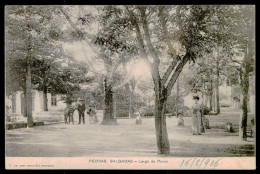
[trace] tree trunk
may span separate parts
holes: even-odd
[[[202,92],[202,96],[203,102],[202,102],[204,106],[206,106],[205,101],[206,96],[205,95],[205,82],[203,80],[202,87],[203,87]]]
[[[179,105],[179,77],[177,80],[176,88],[177,98],[176,102],[177,100],[176,106],[177,104],[177,107],[176,112],[177,110],[176,114],[178,115],[178,111],[179,107],[178,109]]]
[[[28,34],[27,57],[27,65],[26,82],[26,101],[27,119],[27,126],[29,127],[33,127],[32,109],[32,93],[31,88],[32,90],[31,83],[31,49],[31,30],[30,22],[31,10],[29,6],[28,8],[28,19],[27,30]]]
[[[130,90],[129,93],[130,91],[129,96],[129,120],[132,116],[132,95]]]
[[[210,106],[210,110],[213,111],[212,101],[213,99],[212,100],[213,96],[213,94],[214,93],[210,92],[209,99]]]
[[[134,96],[134,90],[135,86],[134,88],[133,84],[130,90],[130,85],[129,84],[125,84],[127,85],[125,86],[128,91],[129,95],[129,106],[128,111],[129,109],[128,113],[129,115],[129,119],[133,117],[133,113],[135,105]]]
[[[23,112],[23,116],[26,117],[27,117],[27,102],[26,98],[27,94],[26,96],[26,89],[24,92],[23,102],[24,102],[23,108],[24,106]]]
[[[27,67],[26,82],[26,107],[27,115],[26,113],[27,119],[27,123],[28,127],[33,127],[32,110],[32,99],[31,82],[31,75],[30,60],[29,61],[27,57],[27,65],[28,63]]]
[[[213,112],[216,112],[216,91],[215,90],[213,91],[212,102]]]
[[[47,92],[47,88],[48,87],[44,86],[43,91],[43,111],[48,111],[48,105]]]
[[[248,104],[249,80],[249,73],[250,65],[247,57],[248,57],[247,53],[245,59],[243,67],[242,65],[243,76],[243,80],[241,84],[242,92],[242,111],[240,121],[239,131],[239,135],[240,139],[246,141],[247,139],[247,124],[248,108]]]
[[[251,112],[250,99],[250,91],[248,94],[248,97],[247,108],[249,114]]]
[[[167,131],[165,114],[166,102],[168,95],[171,91],[182,70],[184,65],[186,64],[189,59],[188,55],[191,55],[190,50],[188,50],[182,61],[179,63],[169,81],[166,88],[165,84],[171,73],[175,68],[177,61],[176,57],[172,62],[172,63],[167,69],[164,75],[161,80],[159,72],[159,67],[160,61],[151,41],[151,36],[150,36],[146,13],[146,8],[138,8],[141,15],[142,24],[146,43],[150,54],[153,59],[153,63],[151,63],[152,72],[152,76],[154,84],[154,88],[156,97],[155,108],[155,124],[156,136],[157,142],[158,154],[170,154],[170,148]],[[142,38],[143,38],[136,18],[132,11],[126,7],[130,15],[132,23],[135,27],[137,36],[138,44],[141,54],[144,57],[148,60],[148,56],[147,56],[144,43]],[[170,42],[168,42],[168,47],[172,47]],[[164,30],[168,28],[164,28]]]
[[[130,99],[129,110],[129,118],[132,118],[133,117],[133,113],[134,99],[133,93],[134,92],[130,91],[130,97],[129,95]]]
[[[241,107],[240,101],[237,100],[236,103],[236,107],[239,112],[240,109],[240,105]]]
[[[135,108],[136,108],[135,105],[136,107],[135,102],[136,104],[135,99],[135,95],[133,91],[132,98],[132,114],[131,112],[132,116],[131,114],[132,118],[134,116]]]
[[[213,108],[212,104],[213,96],[213,88],[212,79],[210,82],[210,88],[209,97],[210,109],[212,112]]]
[[[115,120],[117,117],[117,103],[115,98],[113,98],[113,116]]]
[[[243,97],[242,104],[242,112],[240,117],[239,132],[239,136],[241,140],[246,141],[247,139],[247,132],[246,134],[247,128],[247,117],[248,113],[247,106],[248,88],[249,87],[244,87],[246,86],[244,83],[243,87],[244,85],[242,93]],[[245,79],[244,80],[245,82]]]
[[[112,86],[107,84],[107,79],[104,80],[105,91],[104,108],[103,120],[101,124],[106,125],[112,125],[117,124],[117,121],[115,117],[114,119],[113,104],[113,95]]]
[[[209,97],[206,93],[205,98],[205,106],[209,107],[208,106],[208,99]]]
[[[219,96],[219,70],[220,72],[219,67],[219,62],[217,58],[217,64],[216,79],[215,85],[216,95],[216,113],[219,114],[220,113],[220,109]]]
[[[166,84],[162,84],[162,80],[160,78],[159,72],[158,70],[159,64],[154,64],[153,70],[153,79],[155,87],[155,89],[154,87],[156,97],[155,110],[155,127],[157,140],[158,154],[169,154],[170,152],[170,148],[166,124],[166,119],[165,112],[167,99],[171,92],[172,88],[173,87],[181,72],[184,66],[187,62],[188,61],[188,57],[186,54],[182,62],[180,62],[176,68],[174,73],[170,79],[169,83],[168,83],[167,87],[163,86]]]
[[[156,132],[157,144],[158,154],[169,154],[170,152],[170,147],[168,137],[166,122],[165,110],[166,104],[165,96],[161,96],[164,94],[158,94],[159,98],[157,96],[156,99],[155,118],[155,128]],[[158,90],[157,93],[160,93]],[[160,98],[165,98],[163,99],[159,100],[161,99]]]

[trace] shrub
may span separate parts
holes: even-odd
[[[154,116],[154,111],[148,111],[143,115],[146,116]]]
[[[139,109],[139,112],[142,112],[140,114],[144,116],[154,116],[154,107],[150,107],[152,106],[148,107],[143,107]]]
[[[209,114],[211,111],[207,106],[203,105],[201,106],[202,110],[202,114],[205,115],[209,115]]]
[[[116,112],[118,113],[116,113],[117,117],[129,117],[129,110],[121,109],[117,109],[117,111]]]
[[[191,116],[189,111],[190,109],[190,108],[186,106],[181,106],[183,107],[179,107],[181,108],[179,109],[177,114],[176,110],[173,114],[177,116],[178,113],[180,113],[185,117],[190,117]]]
[[[220,104],[220,107],[230,107],[230,105],[228,104]]]

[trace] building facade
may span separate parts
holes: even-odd
[[[23,93],[19,91],[15,93],[14,93],[6,98],[6,105],[11,107],[11,112],[14,114],[22,115],[24,111],[24,103],[25,97]],[[48,111],[63,111],[66,106],[66,105],[61,99],[59,95],[55,95],[48,93],[47,94],[47,101]],[[32,112],[35,113],[43,112],[44,110],[43,95],[43,91],[33,90],[32,91]]]

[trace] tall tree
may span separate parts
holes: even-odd
[[[246,130],[247,124],[248,104],[249,93],[248,95],[249,87],[249,79],[250,71],[252,71],[253,61],[254,56],[255,52],[254,47],[254,28],[255,30],[254,23],[254,15],[255,15],[254,11],[254,7],[250,6],[245,6],[247,7],[242,8],[242,13],[243,21],[244,21],[246,25],[244,29],[245,38],[246,38],[244,45],[243,43],[244,49],[244,55],[241,67],[243,76],[241,80],[241,86],[243,99],[242,100],[242,110],[243,112],[241,116],[240,123],[239,137],[245,141],[247,140],[247,135]]]
[[[88,15],[89,11],[88,12],[89,7],[84,8],[83,12],[78,18],[81,22],[73,21],[71,17],[68,12],[61,7],[60,9],[62,14],[66,17],[66,19],[76,34],[75,36],[82,42],[87,42],[89,47],[95,52],[97,53],[96,58],[102,60],[105,68],[105,72],[101,73],[95,70],[93,72],[97,74],[101,74],[104,79],[104,115],[103,119],[102,124],[116,124],[116,120],[113,115],[113,97],[113,93],[118,89],[124,86],[131,79],[126,77],[124,82],[118,85],[114,86],[115,80],[114,75],[118,68],[122,64],[122,60],[128,60],[124,59],[125,53],[134,51],[134,45],[131,44],[131,35],[127,35],[127,28],[129,31],[129,23],[127,18],[119,18],[123,16],[119,7],[113,6],[102,6],[97,8],[97,12],[96,10],[95,13]],[[95,18],[98,24],[98,32],[93,34],[88,31],[90,22],[86,20],[92,16],[96,16]],[[91,65],[91,61],[88,61],[89,67],[93,67]]]
[[[7,59],[9,63],[16,63],[20,62],[20,65],[23,65],[26,70],[23,74],[20,83],[24,91],[26,100],[26,109],[27,123],[28,127],[33,127],[31,95],[32,86],[31,81],[32,76],[31,71],[31,67],[33,56],[32,50],[34,49],[34,41],[35,37],[33,37],[34,33],[33,27],[34,23],[35,12],[32,6],[6,6],[6,35],[7,33],[6,41],[7,45],[12,47],[7,47],[6,52]],[[24,62],[19,61],[12,61],[9,59],[16,59],[19,54],[20,52],[20,56]],[[11,75],[6,77],[16,77]],[[17,71],[14,69],[8,69],[11,70]],[[14,67],[13,65],[8,67]],[[20,90],[17,87],[16,90]],[[10,85],[12,86],[12,82]]]
[[[43,6],[40,7],[36,6],[7,6],[6,11],[6,16],[8,17],[6,20],[6,43],[8,46],[6,49],[7,66],[8,74],[6,78],[7,82],[7,87],[10,92],[22,91],[27,98],[25,96],[24,105],[24,116],[28,115],[27,112],[28,111],[27,106],[31,104],[27,102],[30,97],[26,92],[26,85],[28,88],[43,90],[44,94],[44,110],[47,110],[47,89],[50,88],[49,81],[53,79],[51,78],[50,68],[56,68],[50,65],[61,56],[60,42],[57,39],[57,33],[52,29],[57,29],[57,25],[55,26],[56,21],[54,17],[53,7]],[[51,71],[55,73],[55,70]]]
[[[114,75],[118,68],[120,64],[124,64],[129,61],[130,61],[129,57],[134,54],[135,50],[135,46],[131,40],[132,36],[130,35],[128,31],[131,31],[131,26],[129,22],[128,17],[123,14],[122,8],[114,6],[105,6],[102,10],[100,17],[101,26],[103,26],[99,32],[94,42],[94,43],[98,44],[101,48],[101,57],[103,58],[107,73],[106,74],[104,82],[105,84],[105,103],[104,118],[102,124],[109,124],[114,121],[113,114],[114,113],[113,108],[113,93],[118,89],[128,84],[132,81],[133,83],[133,78],[129,77],[126,77],[127,80],[118,86],[115,86]],[[132,92],[130,92],[131,98],[132,101]]]
[[[218,49],[216,52],[216,60],[217,58],[216,63],[216,77],[215,82],[216,98],[216,114],[219,114],[220,113],[220,109],[219,96],[219,84],[220,72],[220,68],[218,56]]]
[[[205,22],[209,14],[209,11],[207,7],[197,6],[157,7],[142,6],[132,7],[127,6],[126,9],[129,14],[131,22],[135,29],[136,37],[139,47],[140,54],[151,64],[152,74],[156,99],[155,110],[155,124],[157,141],[158,153],[161,154],[169,154],[170,150],[166,125],[165,108],[168,96],[170,95],[172,88],[175,83],[185,64],[190,60],[194,61],[199,54],[199,51],[204,43],[205,38],[201,34],[202,31],[206,32]],[[158,47],[158,42],[167,45],[169,54],[169,58],[172,62],[161,78],[159,68],[161,56]],[[171,39],[169,39],[175,35],[176,36],[184,51],[181,53],[177,54],[176,48],[174,48]],[[154,33],[151,31],[160,31],[159,33]],[[158,34],[162,37],[158,39]],[[172,20],[173,17],[176,20]]]
[[[78,97],[81,97],[77,94],[79,94],[83,88],[84,85],[88,85],[89,83],[93,81],[93,76],[89,75],[88,72],[88,68],[85,64],[72,61],[69,60],[66,64],[60,64],[56,63],[57,69],[56,68],[56,73],[53,74],[53,79],[55,80],[50,81],[50,86],[52,86],[53,87],[49,89],[51,93],[56,94],[61,94],[61,100],[63,100],[66,104],[71,105],[73,101],[74,102],[77,101]],[[80,96],[83,97],[85,96]]]
[[[238,69],[240,80],[240,86],[242,93],[242,112],[239,125],[239,137],[243,140],[247,139],[246,129],[247,125],[248,103],[249,96],[248,92],[249,88],[249,78],[251,73],[254,72],[255,48],[255,6],[251,5],[244,5],[238,6],[228,7],[230,17],[226,22],[226,26],[225,33],[228,33],[228,37],[226,44],[224,48],[231,52],[229,57],[231,62],[230,65]],[[243,57],[243,58],[239,60],[238,57]]]
[[[28,15],[26,15],[27,22],[27,32],[28,36],[27,45],[27,54],[26,61],[27,65],[26,82],[26,97],[27,119],[27,126],[29,127],[33,127],[32,109],[32,96],[31,89],[32,91],[31,84],[31,62],[32,56],[31,49],[32,51],[31,34],[32,29],[31,26],[31,8],[29,5],[26,10],[27,10]]]
[[[140,79],[140,75],[139,77],[136,73],[135,75],[135,71],[138,71],[139,66],[136,65],[139,63],[137,63],[134,55],[130,56],[132,57],[128,56],[127,59],[128,57],[130,61],[123,61],[123,63],[122,63],[124,68],[125,76],[130,76],[130,78],[129,82],[127,82],[125,86],[128,92],[129,96],[129,104],[128,113],[130,119],[131,117],[132,119],[135,108],[135,91],[137,84]],[[126,62],[128,62],[128,68],[127,66]]]

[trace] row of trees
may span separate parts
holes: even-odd
[[[216,46],[212,46],[212,51],[204,55],[209,57],[198,61],[198,67],[195,71],[195,77],[198,82],[193,84],[194,86],[198,85],[201,91],[205,91],[205,82],[210,82],[206,88],[206,95],[209,95],[210,105],[210,109],[215,108],[217,113],[220,113],[219,94],[219,85],[223,83],[227,79],[229,84],[234,86],[232,93],[233,99],[240,101],[242,112],[239,125],[239,131],[241,139],[246,140],[247,117],[249,105],[249,87],[254,88],[254,84],[255,48],[255,10],[254,6],[229,6],[225,7],[219,7],[216,14],[218,19],[216,24],[222,24],[216,26],[213,34],[214,34],[217,40],[212,43]],[[226,7],[227,11],[222,12]],[[213,91],[215,91],[215,95],[213,95]],[[213,104],[215,100],[217,104]]]
[[[75,62],[69,55],[65,53],[59,40],[57,40],[57,34],[54,30],[56,20],[54,15],[49,15],[53,13],[53,8],[30,6],[6,6],[6,21],[5,25],[6,43],[5,51],[6,55],[6,95],[8,96],[14,92],[18,91],[22,91],[25,97],[24,111],[23,115],[27,117],[29,127],[33,126],[31,99],[32,95],[31,89],[35,89],[43,91],[43,95],[44,111],[48,111],[47,104],[47,93],[59,94],[63,94],[63,100],[69,104],[76,100],[76,95],[80,90],[80,84],[91,81],[91,77],[87,76],[87,66]]]
[[[205,89],[209,90],[208,96],[212,97],[213,86],[216,92],[216,111],[220,112],[218,87],[221,82],[221,75],[228,74],[223,69],[234,67],[240,72],[241,76],[240,82],[243,93],[243,111],[241,132],[246,131],[248,81],[254,56],[254,6],[201,6],[191,5],[185,6],[180,5],[176,6],[73,6],[61,6],[41,7],[29,6],[7,7],[6,12],[8,17],[6,21],[7,40],[11,45],[7,48],[14,49],[7,52],[8,57],[12,61],[22,57],[27,63],[21,67],[27,71],[17,75],[24,75],[24,90],[27,96],[27,112],[30,111],[31,84],[38,84],[33,81],[34,67],[31,63],[38,59],[46,64],[46,70],[39,70],[45,67],[42,63],[35,71],[48,72],[53,68],[49,64],[55,64],[54,74],[56,78],[63,81],[47,82],[48,89],[54,92],[60,91],[68,96],[73,89],[68,87],[70,83],[76,89],[77,85],[91,80],[86,75],[88,71],[93,73],[102,79],[104,96],[104,116],[102,124],[116,124],[114,112],[114,94],[124,88],[129,91],[130,104],[129,113],[131,116],[137,79],[126,71],[126,66],[135,59],[143,60],[149,65],[151,72],[155,99],[155,127],[159,154],[169,154],[170,152],[165,113],[167,108],[167,100],[171,94],[174,86],[185,65],[189,62],[197,64],[192,66],[196,76],[190,81],[191,90]],[[71,42],[78,41],[85,50],[90,50],[94,54],[90,59],[89,53],[85,52],[86,66],[82,66],[81,71],[77,74],[80,69],[78,63],[74,69],[69,66],[69,70],[60,67],[61,63],[55,63],[61,58],[64,63],[64,53],[58,49],[61,42]],[[104,71],[98,70],[91,60],[98,60],[104,64]],[[236,61],[236,54],[244,55],[243,62]],[[42,83],[47,75],[37,75]],[[31,114],[27,113],[28,126],[32,125],[30,121]],[[241,66],[236,68],[231,62],[238,62]],[[57,84],[63,84],[61,89],[57,90]],[[53,61],[49,61],[46,55],[51,56]],[[84,79],[78,78],[80,74],[84,74]],[[179,89],[177,84],[177,97],[179,96]],[[44,85],[37,86],[44,90]],[[19,90],[23,85],[18,83]],[[207,81],[210,87],[206,88]],[[241,136],[245,139],[246,133]],[[37,30],[39,26],[43,27]]]

